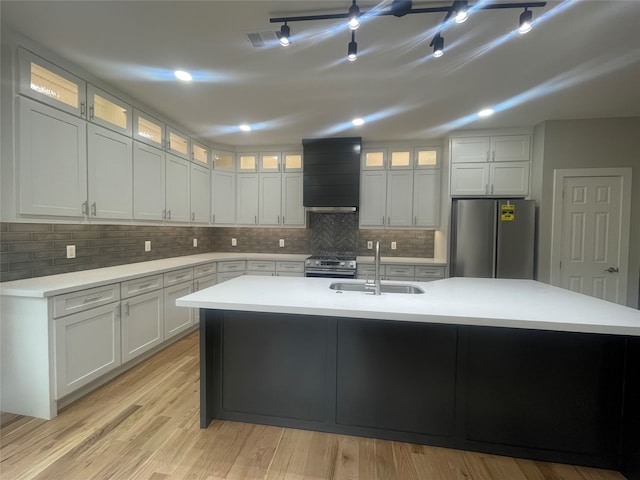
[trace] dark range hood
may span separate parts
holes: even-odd
[[[303,203],[308,211],[319,212],[355,212],[359,206],[360,167],[361,137],[345,137],[341,138],[303,139],[304,169]]]

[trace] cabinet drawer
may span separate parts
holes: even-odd
[[[230,272],[226,272],[220,273],[220,271],[217,275],[217,283],[219,284],[231,279],[241,276],[245,273],[241,271],[234,272],[232,271]]]
[[[247,263],[247,271],[252,272],[256,271],[259,272],[275,272],[275,261],[262,261],[249,260]]]
[[[165,287],[179,283],[185,282],[193,279],[193,268],[189,267],[189,268],[182,269],[169,272],[164,274],[164,285]]]
[[[212,275],[201,277],[195,280],[194,290],[197,291],[207,288],[216,284],[217,282],[217,275],[213,274]]]
[[[375,265],[373,264],[358,264],[357,267],[357,275],[362,275],[364,276],[368,274],[370,275],[374,275],[375,273]],[[384,265],[380,265],[379,269],[380,271],[380,275],[383,275],[385,272],[385,267]]]
[[[218,273],[223,272],[245,271],[245,261],[228,261],[226,262],[219,262],[218,267]]]
[[[204,276],[205,276],[216,273],[217,269],[216,268],[216,263],[214,262],[215,263],[211,263],[195,266],[194,269],[194,278],[198,278]]]
[[[444,278],[445,274],[445,267],[421,266],[415,266],[415,277],[440,278]]]
[[[385,273],[387,276],[400,277],[414,277],[415,273],[415,267],[412,265],[385,265]]]
[[[160,275],[149,276],[121,283],[120,292],[121,298],[125,299],[135,295],[153,291],[163,287],[163,277],[161,273]]]
[[[120,299],[120,284],[110,284],[105,286],[92,288],[53,297],[53,313],[55,318],[64,316],[117,301]]]
[[[287,272],[304,273],[304,262],[297,262],[281,261],[277,261],[276,264],[276,270],[283,273]]]

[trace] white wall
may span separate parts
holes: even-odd
[[[548,121],[536,127],[534,134],[534,156],[532,168],[532,197],[538,201],[539,211],[537,262],[538,280],[548,283],[550,278],[551,227],[552,222],[553,178],[555,169],[632,167],[633,171],[632,189],[628,288],[627,293],[627,305],[638,308],[639,304],[640,250],[640,117],[579,120],[560,120]]]

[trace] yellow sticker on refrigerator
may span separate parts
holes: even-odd
[[[515,217],[515,205],[504,204],[502,205],[501,206],[501,221],[513,221]]]

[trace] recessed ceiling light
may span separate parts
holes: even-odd
[[[486,117],[491,116],[494,112],[494,110],[490,108],[486,108],[488,109],[484,109],[478,112],[478,115],[481,117]]]
[[[251,131],[251,126],[247,124],[241,124],[239,127],[241,131],[247,132]]]
[[[359,126],[364,124],[365,122],[365,120],[361,118],[356,118],[352,120],[352,124],[355,126]]]
[[[174,74],[178,79],[183,81],[188,82],[192,81],[192,75],[186,71],[178,70],[174,72]]]

